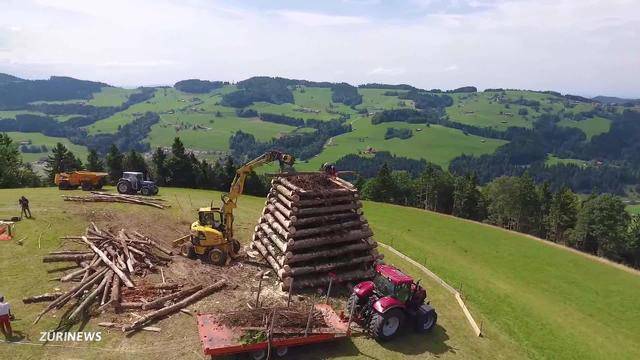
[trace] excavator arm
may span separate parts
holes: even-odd
[[[226,234],[229,239],[233,238],[233,209],[237,207],[236,203],[237,199],[244,191],[244,186],[247,176],[256,168],[268,163],[279,161],[281,170],[283,170],[285,165],[290,166],[294,165],[295,159],[293,156],[276,150],[272,150],[252,160],[238,168],[234,179],[231,185],[229,193],[222,195],[222,209],[224,220]]]

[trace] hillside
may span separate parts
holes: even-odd
[[[376,240],[386,243],[427,266],[465,294],[466,301],[477,320],[483,323],[484,338],[475,338],[454,299],[440,286],[406,263],[387,253],[386,260],[421,278],[439,314],[439,326],[431,336],[410,335],[396,342],[381,346],[363,337],[355,337],[353,341],[304,349],[304,357],[346,359],[367,358],[402,359],[447,358],[532,358],[631,359],[639,357],[640,329],[640,276],[570,251],[503,230],[430,212],[378,203],[365,202],[365,213],[374,231]],[[21,305],[19,298],[48,291],[58,284],[47,281],[56,265],[40,263],[40,256],[61,246],[60,236],[80,233],[90,220],[142,230],[169,241],[181,235],[193,218],[196,208],[219,198],[219,193],[209,191],[163,188],[160,195],[173,206],[167,210],[119,204],[85,204],[63,202],[54,187],[22,190],[30,198],[35,220],[26,220],[16,224],[18,238],[27,237],[22,247],[13,242],[0,242],[0,272],[4,275],[3,292],[14,306],[18,318],[13,327],[36,344],[40,332],[55,327],[56,319],[48,317],[36,326],[30,324],[41,305]],[[0,346],[0,357],[118,358],[125,356],[154,359],[167,357],[200,358],[200,347],[193,318],[182,314],[159,322],[162,333],[141,333],[129,338],[117,331],[107,333],[103,342],[74,345],[74,349],[50,346]],[[240,199],[236,217],[236,230],[241,241],[246,244],[265,200],[247,196]],[[0,218],[15,215],[15,201],[21,192],[4,188],[0,193]],[[87,324],[85,330],[96,329],[95,320]],[[208,305],[205,301],[197,309],[206,312]],[[42,249],[38,248],[38,237],[42,231]]]
[[[218,159],[230,153],[242,157],[250,150],[230,148],[232,136],[239,131],[252,136],[260,146],[292,147],[283,138],[300,136],[305,145],[287,149],[300,157],[300,170],[316,170],[323,162],[334,162],[351,153],[369,157],[378,151],[412,159],[424,159],[446,168],[462,155],[478,157],[493,154],[505,145],[533,131],[534,135],[552,139],[552,143],[538,145],[554,159],[549,165],[572,163],[577,156],[589,166],[591,160],[606,158],[607,151],[599,145],[592,149],[592,140],[607,134],[625,109],[579,97],[551,92],[493,89],[477,92],[472,86],[450,92],[420,90],[407,85],[401,86],[371,84],[359,86],[278,78],[256,77],[233,84],[192,79],[177,83],[175,87],[124,89],[101,83],[54,77],[49,80],[24,80],[5,75],[0,86],[0,98],[6,97],[0,105],[0,131],[10,131],[17,141],[31,141],[34,146],[48,145],[60,138],[66,138],[76,145],[104,151],[105,136],[119,139],[123,152],[132,148],[148,152],[157,147],[169,148],[175,137],[179,136],[187,148],[203,158]],[[386,117],[388,111],[416,111],[424,118],[406,119],[399,117],[374,123],[374,117]],[[545,163],[545,158],[526,148],[529,164]],[[537,125],[542,118],[551,119],[554,133]],[[139,127],[148,112],[157,113],[159,118]],[[31,162],[44,158],[47,154],[28,154],[24,160]],[[389,137],[389,131],[402,131],[404,137]],[[10,98],[1,94],[13,90],[19,94]],[[514,170],[500,169],[492,177]],[[625,160],[615,155],[609,161]],[[54,85],[65,90],[56,93]],[[83,159],[85,150],[79,150]]]

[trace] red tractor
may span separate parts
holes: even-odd
[[[392,266],[379,263],[376,267],[376,277],[371,281],[364,281],[355,286],[347,304],[347,311],[351,311],[353,306],[353,317],[357,323],[370,333],[372,337],[379,341],[391,340],[406,323],[410,324],[416,332],[425,333],[431,331],[436,324],[437,316],[435,309],[425,302],[427,295],[425,290],[411,278]]]

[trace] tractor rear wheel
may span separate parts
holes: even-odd
[[[66,181],[61,181],[58,186],[59,190],[66,190],[70,188],[70,184]]]
[[[373,312],[369,324],[369,331],[374,338],[379,341],[387,341],[392,339],[400,330],[404,322],[404,312],[400,309],[397,308],[391,309],[383,313]]]
[[[117,189],[120,194],[127,194],[131,193],[132,189],[131,184],[127,181],[121,181],[117,183]]]
[[[352,293],[349,298],[346,305],[346,309],[345,313],[348,315],[351,314],[352,308],[353,306],[353,313],[354,319],[356,319],[361,310],[360,298],[359,298],[357,294],[353,293]]]
[[[224,252],[220,249],[215,248],[210,250],[209,251],[206,256],[207,261],[215,265],[222,266],[226,263],[226,253]]]
[[[192,244],[186,243],[188,244],[183,244],[181,247],[181,255],[182,255],[190,259],[194,259],[196,258],[196,254],[194,246]]]

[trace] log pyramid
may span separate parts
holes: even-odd
[[[265,258],[281,279],[283,290],[295,289],[320,286],[328,284],[331,278],[336,282],[356,281],[373,277],[374,273],[374,263],[383,257],[376,251],[377,243],[372,239],[373,234],[363,214],[358,191],[353,185],[342,179],[321,173],[280,175],[272,180],[270,191],[261,216],[254,232],[252,246]]]

